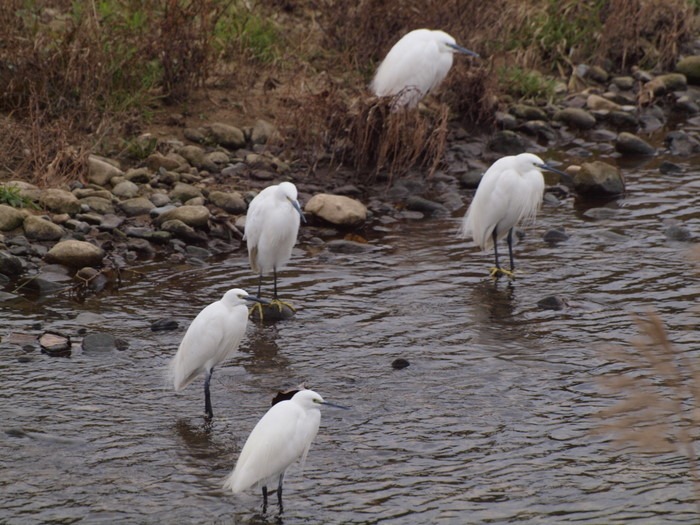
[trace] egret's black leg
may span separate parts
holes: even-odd
[[[211,377],[213,373],[213,368],[207,372],[205,379],[204,387],[205,397],[205,412],[208,419],[213,419],[213,414],[210,396],[210,383]]]
[[[277,490],[277,494],[279,509],[279,513],[282,514],[283,512],[282,493],[283,483],[284,473],[282,473],[279,478],[278,488]]]
[[[273,270],[274,290],[273,294],[273,298],[274,300],[278,300],[277,286],[277,280],[276,267],[274,267]]]
[[[261,297],[261,289],[263,276],[262,273],[260,273],[259,278],[258,289],[257,293],[257,297]]]
[[[510,264],[511,272],[513,272],[515,268],[514,267],[514,261],[512,245],[513,228],[511,228],[508,233],[507,237],[507,241],[509,250]]]
[[[262,510],[263,514],[266,513],[267,507],[267,487],[265,486],[262,487],[263,501],[263,506]]]
[[[495,261],[495,266],[498,271],[501,269],[499,263],[498,257],[497,240],[497,230],[498,229],[494,228],[492,235],[494,249]]]

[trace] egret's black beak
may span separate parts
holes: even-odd
[[[479,54],[465,48],[456,44],[449,44],[448,42],[447,46],[453,49],[457,52],[478,58],[480,58]]]
[[[540,169],[552,172],[557,174],[561,176],[562,182],[566,185],[572,185],[573,181],[572,177],[568,174],[549,165],[545,163],[537,165]]]
[[[259,298],[256,296],[250,295],[248,295],[243,297],[244,300],[247,301],[259,303],[265,305],[269,304],[269,301]]]
[[[303,223],[305,223],[307,222],[300,206],[298,202],[296,201],[291,201],[293,206],[299,214]]]
[[[324,401],[319,403],[322,404],[326,406],[334,407],[335,408],[348,410],[351,407],[348,407],[332,403]]]

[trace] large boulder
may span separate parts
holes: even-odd
[[[198,205],[185,205],[164,212],[157,217],[157,223],[161,224],[167,221],[174,220],[178,220],[189,226],[196,228],[199,227],[206,227],[208,224],[210,214],[207,207]]]
[[[312,197],[305,206],[305,211],[328,222],[337,226],[356,226],[361,224],[366,220],[367,214],[367,209],[362,203],[356,200],[345,196],[328,194],[317,194]]]
[[[28,239],[40,241],[58,240],[63,236],[64,232],[62,227],[46,219],[37,216],[29,215],[24,220],[23,225],[25,234]]]
[[[7,205],[0,204],[0,231],[10,231],[21,226],[27,213],[26,211],[22,211]]]
[[[120,177],[124,176],[123,171],[106,161],[106,160],[93,155],[88,156],[88,180],[93,183],[102,186],[106,186],[113,177]]]
[[[79,212],[81,208],[80,203],[74,194],[68,191],[60,189],[48,189],[43,191],[39,199],[40,204],[52,212],[61,214],[66,213],[70,215],[73,215]]]
[[[581,195],[595,195],[602,196],[617,195],[623,193],[625,188],[624,180],[618,168],[601,161],[596,161],[589,163],[584,163],[581,167],[580,171],[574,176],[574,188],[577,193]]]
[[[45,257],[47,262],[60,264],[74,268],[79,268],[87,266],[99,266],[104,258],[105,252],[99,247],[88,242],[75,240],[67,240],[58,243],[49,250]]]
[[[229,149],[238,149],[244,147],[246,144],[246,139],[244,133],[240,128],[224,123],[212,123],[204,128],[208,139],[217,144]]]

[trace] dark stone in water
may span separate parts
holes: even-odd
[[[397,358],[391,363],[392,368],[398,370],[403,369],[409,366],[410,365],[409,361],[403,358]]]
[[[179,328],[179,325],[177,321],[173,319],[161,319],[154,321],[151,325],[151,331],[164,331],[175,330]]]
[[[659,166],[660,173],[664,174],[677,173],[681,173],[683,169],[679,165],[669,161],[663,161]]]
[[[563,310],[567,306],[567,302],[563,298],[556,296],[549,296],[537,302],[537,306],[541,309],[546,310],[551,310],[558,311]]]
[[[667,228],[664,232],[665,236],[670,240],[686,242],[692,240],[692,235],[689,229],[685,227],[677,225],[672,225]]]
[[[446,215],[448,212],[444,206],[436,202],[418,196],[412,195],[407,199],[406,206],[407,210],[418,211],[430,216],[441,215]]]
[[[335,253],[352,254],[363,253],[371,251],[373,247],[367,243],[363,243],[342,239],[337,239],[328,242],[327,245],[328,250]]]
[[[42,352],[48,354],[46,355],[61,357],[69,357],[71,354],[71,344],[70,337],[61,334],[50,332],[46,332],[39,337],[39,342]]]
[[[16,276],[22,273],[23,269],[21,259],[5,251],[0,251],[0,273],[9,276]]]
[[[554,244],[568,240],[571,237],[565,233],[564,228],[561,229],[550,229],[544,234],[543,239],[546,243]]]

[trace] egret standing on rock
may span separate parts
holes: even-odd
[[[514,269],[512,245],[513,228],[522,221],[534,219],[542,202],[545,184],[541,170],[549,170],[569,180],[568,175],[548,165],[535,154],[523,153],[518,155],[504,157],[496,161],[483,175],[473,199],[464,217],[459,235],[464,238],[471,238],[484,251],[493,246],[495,257],[495,267],[491,269],[491,277],[497,277],[502,274],[512,277]],[[510,260],[510,271],[501,268],[498,257],[497,241],[507,236]]]
[[[283,511],[282,496],[283,481],[286,469],[299,458],[302,468],[311,445],[319,428],[321,415],[320,410],[321,405],[327,405],[339,408],[347,408],[325,402],[319,394],[311,390],[300,390],[291,399],[278,402],[272,406],[256,425],[244,445],[234,469],[224,483],[224,487],[237,494],[255,485],[262,488],[264,513],[267,506],[268,484],[277,483],[277,496],[280,512]]]
[[[393,46],[380,65],[371,84],[371,91],[378,97],[392,96],[396,97],[393,103],[394,108],[406,107],[411,108],[416,106],[420,100],[437,87],[444,80],[452,65],[454,52],[476,57],[480,56],[476,53],[457,45],[455,39],[445,32],[438,30],[419,29],[407,33]]]
[[[170,378],[176,391],[182,390],[201,374],[205,373],[204,391],[205,395],[205,411],[208,418],[214,418],[210,398],[210,382],[214,367],[225,360],[238,348],[246,330],[248,315],[247,302],[261,302],[261,300],[240,289],[233,289],[226,292],[222,299],[207,306],[198,314],[188,328],[176,354],[170,364],[169,370]]]
[[[274,291],[272,304],[276,305],[281,311],[283,306],[287,306],[293,310],[291,306],[279,300],[277,290],[277,270],[288,262],[297,239],[300,221],[306,222],[300,206],[297,200],[297,190],[294,184],[287,182],[283,182],[277,185],[270,186],[261,191],[250,203],[246,217],[244,238],[247,242],[250,266],[259,276],[258,297],[261,293],[262,279],[263,275],[273,271]]]

